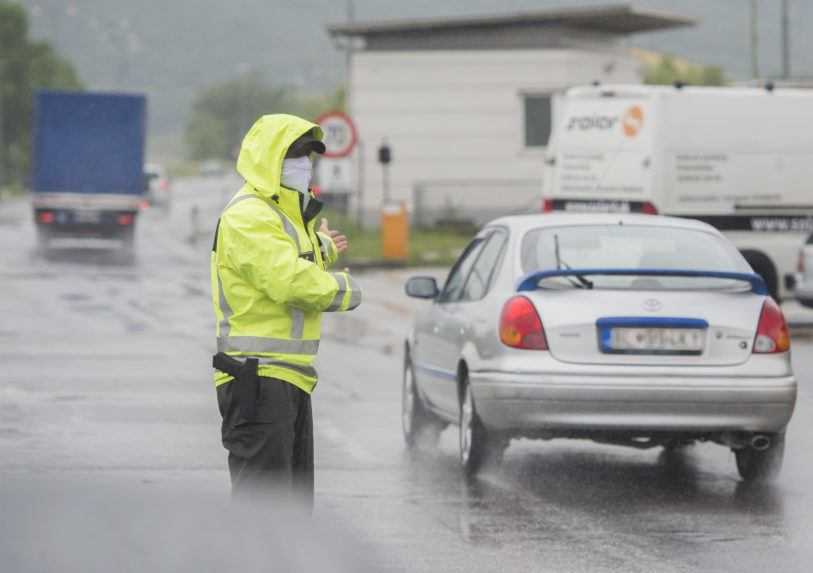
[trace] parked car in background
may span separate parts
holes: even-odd
[[[144,168],[145,183],[147,188],[147,199],[150,205],[159,207],[168,210],[171,206],[172,197],[170,180],[163,166],[156,163],[147,163]]]
[[[813,234],[809,235],[800,249],[798,254],[797,271],[794,282],[794,295],[798,302],[807,307],[813,308]]]
[[[778,474],[784,454],[785,430],[795,406],[797,384],[791,368],[789,332],[781,310],[769,295],[766,284],[731,243],[712,226],[694,220],[645,215],[555,214],[504,217],[485,226],[462,253],[441,289],[431,277],[413,277],[406,283],[406,294],[431,301],[416,318],[405,343],[402,412],[403,432],[410,448],[448,424],[459,425],[460,463],[467,474],[475,473],[488,458],[499,461],[511,438],[578,438],[641,448],[677,448],[696,442],[713,442],[732,448],[743,480],[767,480]]]

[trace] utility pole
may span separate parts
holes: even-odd
[[[759,79],[758,45],[758,0],[751,0],[750,17],[750,31],[751,65],[752,79]]]
[[[4,124],[3,95],[5,92],[5,84],[6,80],[5,75],[5,64],[4,59],[0,56],[0,191],[2,191],[5,180],[6,169],[5,168],[6,153],[4,135]]]
[[[383,139],[378,151],[378,160],[382,167],[382,186],[383,190],[382,201],[382,206],[386,207],[390,202],[390,187],[389,166],[392,160],[392,151],[386,139]]]
[[[365,150],[364,149],[363,141],[359,140],[357,144],[357,151],[356,151],[358,159],[357,170],[357,222],[360,226],[364,226],[364,171],[365,167],[364,154]]]
[[[345,47],[346,63],[346,79],[347,87],[349,90],[350,73],[353,48],[353,40],[352,36],[347,36]],[[347,0],[346,10],[347,20],[347,24],[352,24],[355,20],[355,13],[354,0]]]
[[[790,48],[789,27],[788,0],[782,0],[781,4],[782,16],[781,35],[782,33],[782,78],[786,80],[790,79],[791,75]]]

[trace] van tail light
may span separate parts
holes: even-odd
[[[117,221],[119,225],[124,226],[128,226],[133,224],[134,218],[133,214],[127,213],[117,215]]]
[[[514,296],[505,303],[502,310],[499,327],[500,339],[507,346],[523,349],[548,350],[547,343],[542,322],[532,302],[526,296]]]
[[[37,222],[44,224],[52,224],[55,220],[55,216],[54,212],[50,211],[41,211],[37,213]]]
[[[554,211],[554,200],[549,198],[547,198],[542,200],[542,212],[545,213],[549,213]]]
[[[804,250],[800,250],[797,261],[797,272],[802,273],[806,272],[805,271],[805,255]]]
[[[753,346],[753,353],[763,354],[780,353],[787,352],[790,348],[790,336],[787,324],[783,314],[777,303],[771,298],[767,298],[763,305],[757,329],[757,333]]]
[[[657,215],[658,211],[654,204],[647,201],[642,204],[641,209],[641,213],[646,214],[653,215]]]

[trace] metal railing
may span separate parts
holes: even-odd
[[[416,182],[413,186],[412,195],[413,204],[412,225],[422,227],[431,227],[440,225],[479,226],[499,216],[536,212],[540,211],[542,184],[541,180],[461,180],[432,180]]]

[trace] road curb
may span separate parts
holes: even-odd
[[[401,261],[373,260],[350,260],[346,261],[339,261],[335,266],[352,268],[354,270],[361,270],[365,271],[370,270],[387,270],[402,269],[414,266],[421,266]]]

